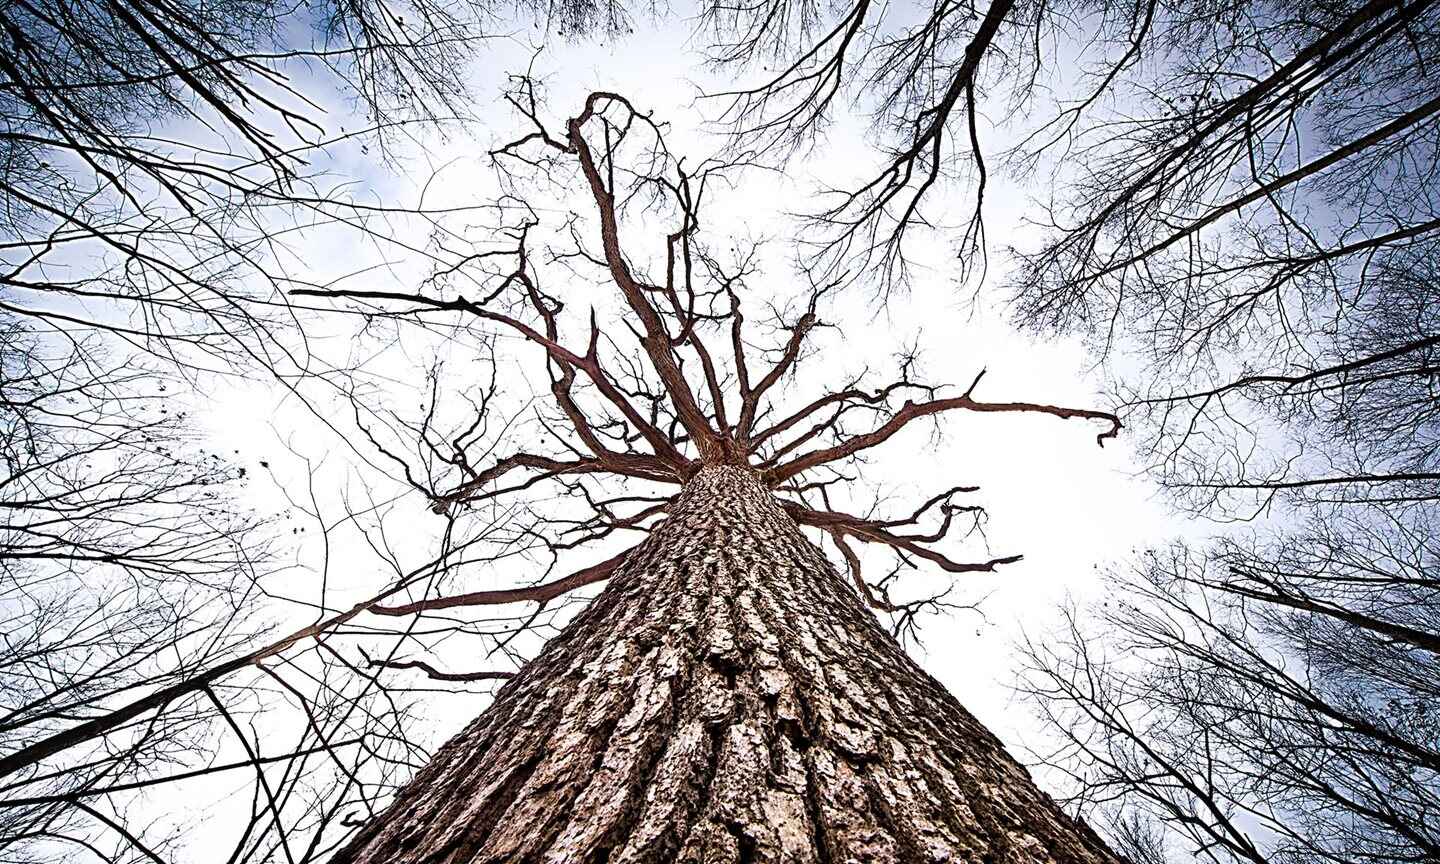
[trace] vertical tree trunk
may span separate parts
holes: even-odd
[[[481,862],[921,862],[1117,862],[1089,828],[1067,817],[981,725],[908,657],[748,470],[709,466],[687,483],[666,520],[617,572],[601,595],[499,692],[491,708],[442,748],[386,811],[335,859],[350,864],[477,864]]]

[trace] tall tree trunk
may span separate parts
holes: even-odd
[[[491,707],[438,752],[391,806],[335,859],[350,864],[475,864],[482,862],[911,862],[1117,862],[1090,828],[1067,817],[988,732],[898,646],[829,563],[747,469],[708,466],[687,483],[666,520],[622,566],[599,597],[499,692]]]

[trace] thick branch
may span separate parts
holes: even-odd
[[[631,552],[633,547],[602,562],[583,569],[560,579],[528,588],[504,589],[475,592],[447,597],[428,599],[395,606],[372,605],[368,611],[383,616],[401,616],[449,608],[486,605],[497,605],[521,602],[546,602],[581,587],[607,579]]]
[[[613,192],[606,186],[592,151],[582,132],[583,124],[593,116],[600,100],[617,102],[638,116],[628,101],[616,94],[597,92],[587,98],[585,110],[568,124],[570,146],[578,157],[600,217],[603,249],[612,278],[643,326],[646,335],[640,340],[676,410],[676,415],[706,460],[716,459],[721,454],[721,445],[678,366],[672,351],[670,334],[626,262],[620,244],[618,220]]]
[[[435,513],[444,513],[451,504],[523,489],[539,480],[568,475],[599,473],[610,473],[663,482],[675,480],[674,476],[660,460],[636,454],[622,454],[607,450],[598,458],[566,461],[539,455],[520,453],[503,458],[454,490],[437,498],[431,506]],[[512,487],[479,496],[480,491],[488,484],[519,468],[533,469],[542,472],[519,487]]]

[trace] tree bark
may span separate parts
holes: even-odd
[[[1117,863],[1117,859],[1088,827],[1064,814],[988,731],[910,659],[749,469],[717,466],[704,468],[687,483],[665,520],[617,571],[602,594],[498,693],[491,707],[441,749],[394,802],[334,859],[345,864],[477,864],[484,862],[697,862],[994,862]]]

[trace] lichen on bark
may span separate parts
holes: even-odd
[[[789,862],[964,862],[1085,864],[1117,860],[1088,827],[1064,814],[983,726],[909,657],[749,469],[711,465],[690,478],[670,509],[670,516],[621,565],[603,592],[498,693],[490,708],[437,752],[433,760],[334,860],[348,864],[468,864],[526,862],[590,864]]]

